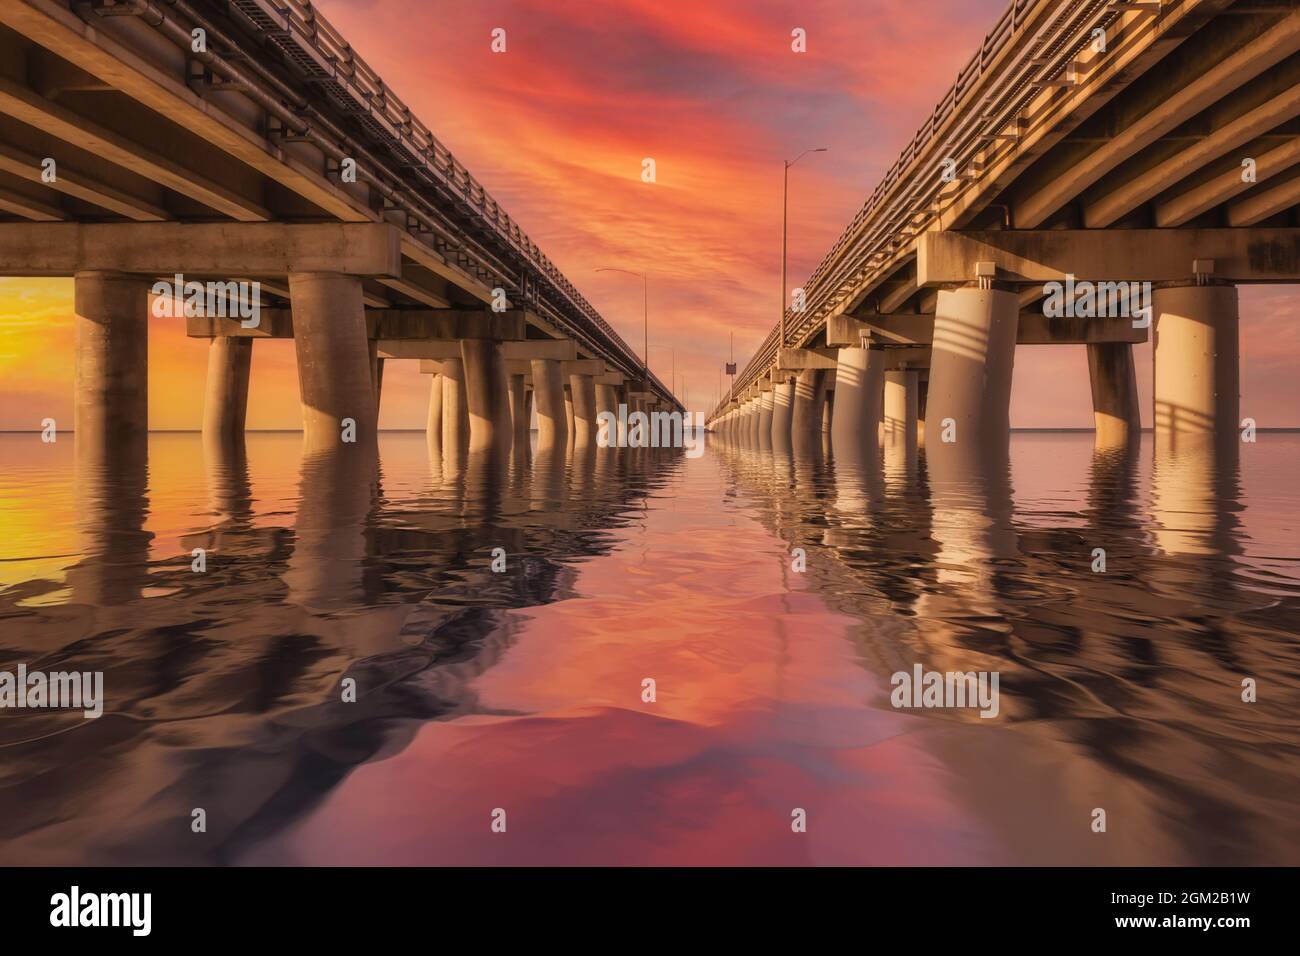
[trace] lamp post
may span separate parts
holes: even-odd
[[[598,272],[618,272],[638,277],[643,280],[644,343],[643,354],[643,372],[648,386],[648,280],[646,274],[624,269],[611,267],[604,267],[594,270]]]
[[[783,187],[783,217],[782,240],[781,287],[780,336],[778,348],[784,348],[786,344],[786,317],[787,255],[788,212],[788,170],[807,154],[813,152],[826,152],[826,147],[807,149],[792,161],[788,160],[784,161]]]

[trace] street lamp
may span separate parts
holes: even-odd
[[[786,347],[786,317],[787,253],[788,208],[788,170],[807,154],[813,152],[826,152],[826,147],[807,149],[792,161],[788,160],[784,161],[783,191],[783,220],[782,243],[780,331],[779,348]]]
[[[624,269],[611,267],[603,267],[595,270],[597,272],[618,272],[639,277],[643,282],[643,304],[645,333],[643,356],[643,369],[648,388],[648,282],[646,274]]]

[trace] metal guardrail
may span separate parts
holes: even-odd
[[[334,105],[358,121],[368,133],[397,155],[400,165],[414,176],[425,175],[458,201],[458,210],[482,222],[490,234],[509,248],[558,294],[559,305],[595,326],[606,340],[614,360],[620,359],[626,373],[640,377],[644,367],[641,359],[486,190],[351,47],[342,36],[307,0],[280,0],[281,6],[264,0],[228,0],[271,40],[310,83],[319,87]],[[649,381],[666,396],[672,394],[652,373]]]
[[[989,148],[987,137],[1013,123],[1041,89],[1034,84],[1058,78],[1091,41],[1093,29],[1108,29],[1125,11],[1112,0],[1012,0],[950,88],[804,284],[806,309],[796,314],[787,308],[787,342],[797,342],[821,324],[852,292],[890,266],[897,252],[911,239],[928,228],[969,186],[959,178],[956,188],[948,190],[937,169],[920,168],[919,163],[941,132],[945,135],[942,155],[954,159],[959,170],[971,170],[976,153]],[[746,387],[776,361],[780,324],[775,326],[734,381],[733,391]],[[1016,48],[979,104],[981,109],[973,112],[968,94],[994,61],[1012,46]],[[1053,7],[1030,37],[1025,35],[1025,24],[1036,20],[1039,8]],[[996,161],[1019,146],[1010,143],[986,158]],[[1167,11],[1184,0],[1171,0],[1163,6]],[[713,411],[714,416],[730,401],[727,397]],[[962,109],[965,117],[953,118]]]

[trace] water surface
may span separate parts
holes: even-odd
[[[106,473],[77,462],[70,439],[46,446],[37,435],[0,435],[0,668],[103,670],[108,704],[102,719],[34,709],[0,713],[0,860],[9,863],[812,863],[1300,863],[1297,623],[1300,619],[1300,435],[1264,434],[1231,467],[1188,449],[1094,457],[1091,434],[1015,434],[1007,470],[953,480],[930,475],[923,454],[852,467],[823,455],[783,455],[712,444],[701,459],[670,451],[607,450],[500,465],[430,462],[422,434],[384,433],[378,475],[341,463],[301,462],[297,434],[250,434],[245,456],[205,447],[198,434],[152,434],[146,461]],[[898,710],[889,705],[890,675],[918,663],[927,669],[999,672],[1000,714],[989,721],[968,710]],[[1259,702],[1241,702],[1242,679],[1257,681]],[[1107,832],[1092,832],[1094,809],[1106,809]],[[192,832],[194,809],[206,812],[207,832]],[[1106,572],[1092,571],[1096,547],[1106,550]],[[206,571],[192,571],[193,549],[204,549]],[[806,813],[807,833],[792,832],[795,811]],[[494,548],[505,551],[506,570],[493,572]]]

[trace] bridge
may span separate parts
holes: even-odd
[[[148,429],[148,317],[190,303],[191,282],[208,292],[183,312],[189,335],[209,341],[204,433],[226,441],[244,433],[253,345],[259,337],[293,338],[308,451],[373,444],[385,361],[413,360],[430,375],[429,442],[446,453],[527,449],[532,408],[537,405],[540,446],[594,445],[598,413],[616,408],[682,410],[674,396],[484,188],[306,0],[86,0],[8,0],[0,6],[0,166],[9,174],[0,188],[0,275],[74,277],[77,325],[75,427],[78,447],[119,449],[136,445]]]
[[[829,445],[837,457],[924,445],[931,468],[1006,448],[1015,347],[1086,344],[1098,448],[1127,448],[1141,429],[1132,346],[1154,337],[1154,424],[1158,440],[1202,441],[1224,449],[1235,445],[1239,427],[1238,284],[1300,281],[1300,125],[1300,4],[1254,0],[1013,0],[948,91],[784,312],[709,419],[711,428],[732,442],[773,448]]]

